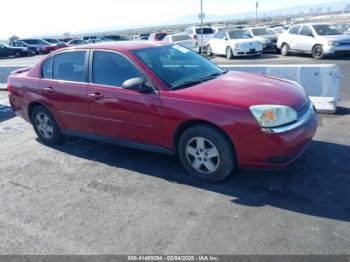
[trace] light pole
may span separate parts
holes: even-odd
[[[258,22],[258,11],[259,3],[260,2],[256,1],[256,26]]]
[[[203,0],[200,0],[200,12],[201,28],[201,38],[200,42],[201,48],[200,46],[202,56],[203,54],[203,20],[204,16],[203,11]]]

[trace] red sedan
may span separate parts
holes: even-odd
[[[34,67],[15,72],[9,77],[8,86],[11,105],[14,111],[32,124],[39,138],[45,143],[51,145],[60,143],[65,135],[82,137],[162,153],[178,155],[185,169],[191,174],[209,181],[221,180],[238,168],[279,169],[285,167],[301,155],[314,135],[317,127],[317,120],[313,105],[305,94],[304,90],[294,82],[260,75],[222,70],[214,64],[182,46],[151,42],[120,42],[88,45],[55,51]]]

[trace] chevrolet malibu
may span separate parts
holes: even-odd
[[[10,102],[14,111],[33,125],[34,129],[40,140],[49,145],[59,144],[65,135],[81,137],[165,154],[178,155],[184,167],[190,174],[208,181],[220,181],[239,168],[270,169],[282,169],[301,155],[315,134],[317,123],[314,108],[301,86],[290,81],[264,76],[239,72],[227,72],[188,49],[176,44],[166,44],[159,42],[113,42],[88,45],[59,50],[49,55],[41,62],[32,68],[23,69],[13,72],[8,81],[8,87]]]

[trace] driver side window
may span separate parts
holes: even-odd
[[[122,87],[122,84],[127,80],[138,77],[142,77],[142,75],[129,60],[118,54],[104,51],[95,51],[93,55],[92,72],[92,82],[96,84],[106,85],[111,86],[118,87]]]

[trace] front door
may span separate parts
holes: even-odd
[[[156,92],[147,94],[140,93],[139,90],[124,89],[122,85],[126,80],[137,77],[143,77],[139,70],[125,57],[119,53],[106,51],[94,51],[91,64],[90,83],[88,88],[90,109],[95,131],[98,136],[102,136],[120,140],[125,140],[138,143],[158,146],[162,146],[162,129],[161,131],[162,122],[160,108],[160,98]]]

